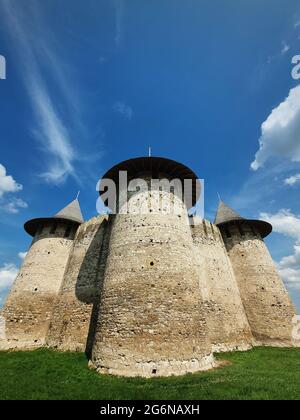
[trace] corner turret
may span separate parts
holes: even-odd
[[[28,348],[44,346],[55,300],[59,291],[77,230],[83,219],[77,198],[53,217],[36,218],[27,222],[24,227],[27,233],[33,237],[32,243],[19,273],[12,288],[2,312],[6,326],[5,333],[6,337],[0,344],[1,348]]]
[[[248,219],[243,217],[220,200],[220,202],[215,221],[221,231],[225,245],[233,267],[248,320],[257,345],[280,346],[288,346],[295,345],[292,335],[293,326],[292,321],[295,314],[295,310],[283,283],[277,272],[275,265],[265,244],[263,239],[272,232],[272,226],[265,221]]]
[[[221,200],[220,201],[219,206],[217,212],[215,220],[215,224],[221,229],[222,228],[226,230],[228,226],[233,225],[242,227],[243,225],[247,225],[254,229],[252,231],[257,231],[261,236],[263,238],[267,237],[272,231],[272,225],[267,222],[259,220],[254,220],[246,219],[226,204]]]

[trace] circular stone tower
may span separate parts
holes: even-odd
[[[292,332],[293,326],[292,320],[296,312],[291,301],[263,239],[271,233],[272,227],[269,223],[258,220],[246,220],[224,203],[220,202],[215,222],[220,228],[235,274],[248,320],[254,337],[258,345],[279,346],[293,346]]]
[[[114,180],[123,199],[123,207],[119,202],[117,215],[110,215],[110,237],[108,257],[101,294],[101,299],[91,361],[91,365],[100,372],[126,376],[159,376],[178,375],[211,368],[214,364],[205,316],[205,308],[199,290],[199,280],[194,258],[193,243],[188,220],[188,210],[176,188],[167,189],[157,185],[147,190],[145,184],[150,186],[151,180],[189,180],[193,186],[190,196],[192,205],[197,201],[197,179],[195,174],[185,166],[166,158],[138,158],[123,162],[111,169],[102,179]],[[119,171],[126,171],[130,190],[125,201],[120,188]],[[144,181],[137,186],[134,180],[138,178]],[[128,213],[123,209],[128,206]],[[168,208],[170,202],[172,209]]]
[[[6,328],[6,334],[5,347],[12,348],[17,347],[22,348],[39,347],[44,345],[55,300],[60,288],[75,234],[79,226],[83,221],[78,201],[74,201],[58,213],[54,217],[33,219],[25,223],[25,231],[33,237],[32,243],[6,302],[2,314],[5,320]]]

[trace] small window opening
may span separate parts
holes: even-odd
[[[56,223],[52,225],[50,230],[50,234],[55,234],[57,229],[57,224]]]
[[[67,238],[70,236],[71,232],[72,226],[68,226],[65,232],[65,233],[64,237]]]
[[[228,228],[225,228],[226,237],[228,238],[232,238],[230,237],[232,236]]]
[[[238,229],[241,236],[245,236],[245,233],[241,225],[239,223],[238,225]]]
[[[154,262],[152,260],[150,263],[150,266],[154,266]]]
[[[152,371],[152,375],[153,373],[154,375],[157,373],[157,369],[153,369]]]
[[[42,233],[44,226],[42,225],[41,224],[36,233],[37,237],[38,236]]]

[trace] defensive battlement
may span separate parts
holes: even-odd
[[[199,243],[211,244],[215,242],[223,242],[223,240],[219,228],[214,224],[207,220],[196,217],[191,217],[190,219],[191,231],[194,242]]]

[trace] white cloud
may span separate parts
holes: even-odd
[[[273,225],[274,231],[295,239],[294,254],[282,258],[280,262],[277,265],[279,273],[288,287],[300,290],[300,216],[295,215],[289,209],[283,209],[275,214],[263,213],[260,214],[260,218],[267,221]]]
[[[296,28],[300,27],[300,20],[294,23],[294,28]]]
[[[18,256],[21,260],[24,260],[27,254],[27,252],[20,252],[19,251]]]
[[[26,202],[19,198],[13,198],[1,205],[1,208],[8,213],[12,214],[16,214],[19,213],[20,209],[23,209],[28,208],[28,204]]]
[[[281,268],[280,263],[277,265],[279,273],[285,284],[290,288],[300,290],[300,280],[299,282],[300,276],[300,268]]]
[[[10,194],[19,192],[23,189],[22,185],[17,183],[11,175],[7,175],[6,168],[0,163],[0,209],[4,210],[4,211],[9,213],[14,214],[18,213],[20,209],[28,207],[27,203],[21,199],[16,197],[8,198],[4,197],[5,194]]]
[[[113,110],[123,116],[125,119],[130,120],[132,119],[133,115],[133,110],[130,106],[125,104],[124,102],[118,101],[113,106]]]
[[[292,186],[299,182],[300,180],[300,174],[295,174],[297,175],[294,175],[290,177],[285,179],[284,182],[285,185]]]
[[[0,197],[1,197],[6,193],[12,193],[20,191],[23,188],[21,184],[19,184],[14,180],[12,176],[8,175],[7,174],[6,168],[1,164],[0,165]]]
[[[262,133],[259,142],[260,146],[254,160],[251,165],[251,168],[256,171],[264,165],[264,163],[272,157],[279,156],[289,159],[295,162],[300,162],[300,143],[299,139],[300,125],[300,84],[298,86],[290,90],[288,97],[277,107],[273,110],[267,119],[262,125],[261,129]]]
[[[18,274],[19,270],[19,269],[15,264],[9,263],[5,263],[4,265],[0,267],[0,307],[3,305],[4,301],[16,278]],[[19,251],[18,256],[23,261],[27,254],[27,252],[20,252]]]
[[[292,48],[284,41],[282,41],[282,45],[281,54],[284,55]]]
[[[4,301],[5,297],[10,289],[18,273],[19,269],[13,264],[4,264],[0,269],[0,305],[2,305]]]
[[[18,273],[19,269],[13,264],[4,264],[0,269],[0,292],[11,287]]]
[[[260,218],[267,221],[273,225],[274,231],[285,235],[293,238],[300,241],[300,217],[294,214],[288,209],[282,209],[275,214],[265,213],[260,213]]]

